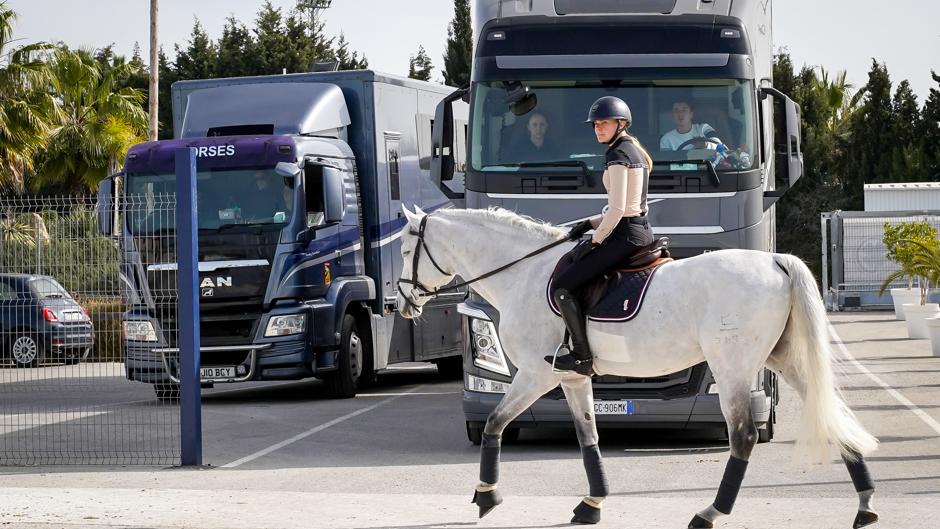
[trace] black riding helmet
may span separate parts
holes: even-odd
[[[625,121],[624,125],[619,126],[609,143],[612,143],[624,131],[629,128],[632,122],[632,114],[630,109],[626,102],[619,98],[612,96],[605,96],[596,100],[591,106],[586,123],[593,123],[598,120],[613,119],[620,121]]]

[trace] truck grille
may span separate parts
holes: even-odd
[[[593,381],[593,394],[595,400],[654,399],[664,400],[694,396],[698,392],[708,365],[703,363],[688,369],[664,376],[641,378],[610,376],[594,376]],[[563,391],[559,387],[546,394],[544,398],[559,400],[564,399]]]

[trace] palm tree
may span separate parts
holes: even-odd
[[[828,70],[820,66],[820,74],[814,78],[813,89],[819,94],[826,103],[829,115],[827,121],[827,127],[832,134],[840,136],[847,132],[847,125],[851,116],[857,108],[865,92],[864,89],[853,93],[855,86],[847,82],[847,72],[843,69],[830,82]]]
[[[57,114],[56,102],[47,90],[50,79],[48,64],[42,60],[45,53],[51,46],[42,42],[16,47],[12,46],[13,23],[16,13],[0,0],[0,192],[18,194],[25,190],[25,179],[28,172],[32,170],[35,153],[44,145]]]
[[[101,179],[118,170],[129,147],[144,140],[147,128],[147,116],[142,106],[145,94],[140,90],[126,86],[118,88],[139,66],[117,57],[104,66],[87,50],[70,50],[62,48],[56,51],[52,71],[52,85],[61,109],[61,120],[49,138],[47,149],[41,155],[41,165],[36,179],[39,185],[56,188],[66,192],[81,193],[95,188]]]

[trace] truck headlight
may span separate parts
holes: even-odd
[[[127,341],[150,342],[156,342],[157,338],[154,327],[150,321],[123,321],[122,326],[124,337]]]
[[[508,365],[498,340],[495,328],[492,322],[480,319],[470,318],[470,327],[472,344],[471,348],[474,366],[501,374],[510,376]]]
[[[303,333],[305,328],[305,314],[294,314],[290,315],[272,316],[269,320],[264,335],[266,337],[271,337],[284,336]]]

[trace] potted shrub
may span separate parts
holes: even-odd
[[[889,285],[900,279],[907,279],[908,284],[907,288],[890,288],[896,319],[905,320],[904,304],[925,304],[926,300],[921,301],[922,293],[913,288],[914,278],[918,277],[914,269],[914,260],[915,246],[906,242],[913,240],[928,243],[937,239],[937,230],[925,221],[904,223],[896,226],[885,223],[884,230],[883,242],[887,250],[886,258],[898,264],[900,268],[888,276],[883,283],[879,291],[879,295],[883,294]],[[922,283],[919,287],[926,288]]]
[[[911,245],[913,270],[920,279],[920,304],[905,304],[904,309],[908,326],[908,330],[910,338],[930,338],[928,320],[940,317],[940,304],[927,302],[929,286],[940,281],[940,241],[936,237],[926,240],[907,240],[901,242]]]

